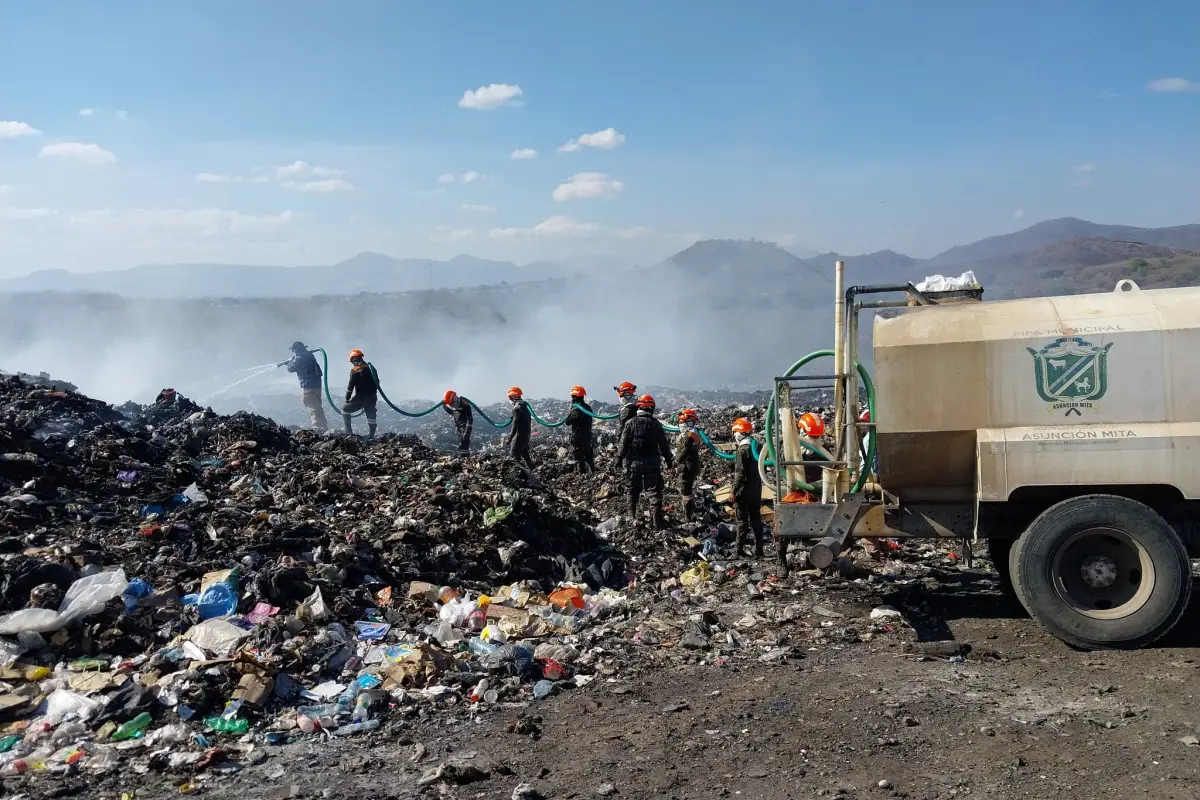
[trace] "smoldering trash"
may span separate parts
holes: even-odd
[[[564,433],[542,429],[534,439],[532,472],[492,445],[464,457],[434,449],[417,435],[389,433],[373,440],[289,428],[247,412],[222,417],[179,396],[170,404],[112,407],[72,391],[6,377],[0,388],[0,780],[38,780],[153,766],[202,784],[242,768],[253,751],[309,737],[390,736],[431,715],[470,719],[501,704],[552,702],[553,696],[621,675],[642,650],[720,664],[738,657],[782,664],[802,656],[788,636],[831,637],[783,592],[768,570],[732,554],[733,516],[717,499],[729,476],[729,461],[709,458],[697,485],[698,513],[685,524],[678,494],[668,494],[666,532],[627,514],[622,479],[606,468],[615,450],[615,426],[596,425],[599,473],[577,473]],[[762,408],[731,407],[708,413],[715,447],[727,442],[730,419],[750,415],[761,430]],[[887,615],[861,622],[853,638],[839,619],[837,643],[855,642],[904,623]],[[721,596],[741,605],[736,613],[718,610]],[[793,581],[848,580],[836,573]],[[760,606],[764,594],[781,600],[776,608]]]

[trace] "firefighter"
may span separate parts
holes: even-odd
[[[617,468],[627,464],[629,471],[629,507],[631,517],[636,520],[638,500],[643,493],[649,493],[654,504],[654,525],[660,530],[667,526],[663,510],[663,488],[662,465],[664,461],[669,471],[672,465],[672,455],[666,434],[660,422],[654,417],[655,401],[651,395],[642,395],[636,402],[636,414],[623,429],[619,445],[616,462]]]
[[[328,428],[321,391],[323,373],[314,356],[302,341],[296,341],[291,346],[292,357],[288,360],[280,363],[279,366],[286,366],[288,371],[297,375],[301,390],[302,402],[310,416],[312,427],[321,430]]]
[[[534,465],[530,456],[530,443],[532,423],[532,415],[530,406],[523,398],[523,392],[518,386],[512,386],[508,392],[508,398],[512,404],[512,422],[504,444],[508,445],[510,458],[519,462],[523,462],[532,471]]]
[[[454,390],[448,390],[444,393],[443,402],[443,410],[453,418],[458,442],[458,456],[467,455],[470,450],[470,443],[473,426],[473,412],[469,401],[465,398],[458,396]]]
[[[737,447],[734,463],[734,474],[732,488],[733,500],[738,526],[736,537],[737,555],[743,555],[746,536],[750,532],[755,538],[755,557],[762,557],[765,537],[761,515],[762,484],[751,444],[752,423],[747,418],[738,418],[731,424]]]
[[[572,406],[566,418],[566,423],[570,429],[570,440],[578,473],[592,473],[596,471],[592,436],[593,420],[591,407],[586,401],[586,390],[581,386],[575,385],[570,392]]]
[[[634,418],[637,410],[636,405],[637,399],[636,395],[637,387],[629,382],[624,382],[613,388],[618,394],[620,406],[619,411],[617,436],[619,440],[627,423]]]
[[[696,509],[696,501],[693,493],[696,480],[699,476],[701,468],[701,451],[702,441],[696,429],[698,414],[693,409],[683,409],[678,416],[679,435],[677,440],[673,463],[680,468],[678,487],[683,500],[683,510],[685,522],[693,521]]]
[[[368,438],[373,438],[377,429],[377,415],[378,387],[376,379],[361,350],[355,349],[351,351],[348,358],[352,366],[343,409],[343,420],[346,434],[353,434],[351,414],[363,410],[368,426]]]
[[[796,420],[796,425],[801,434],[819,443],[825,432],[824,420],[818,413],[806,412]],[[780,537],[777,544],[778,570],[778,577],[784,578],[788,577],[789,571],[787,563],[787,556],[790,540],[786,538]],[[803,480],[810,485],[819,485],[821,481],[821,471],[820,467],[805,464],[802,468]],[[805,450],[800,458],[802,462],[823,460],[824,456]]]

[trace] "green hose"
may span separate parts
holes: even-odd
[[[854,493],[860,491],[865,484],[875,460],[876,448],[876,436],[874,428],[869,431],[865,465],[851,490]],[[773,462],[776,458],[772,432],[776,408],[776,392],[772,391],[766,414],[766,442],[769,456]],[[864,366],[856,361],[855,366],[867,395],[867,404],[872,420],[876,419],[874,384]],[[781,377],[790,377],[798,370],[818,358],[835,356],[833,350],[819,350],[805,356],[791,366]],[[797,487],[810,491],[816,491],[815,487],[802,482],[797,482]]]
[[[392,403],[385,393],[380,383],[376,369],[369,361],[367,365],[370,370],[377,389],[384,402],[393,410],[403,416],[410,418],[418,418],[426,416],[439,409],[443,404],[439,402],[434,404],[429,408],[419,412],[407,412]]]
[[[328,378],[329,370],[327,352],[322,348],[317,348],[309,352],[316,353],[320,353],[322,357],[322,364],[323,368],[322,377],[325,396],[329,404],[336,414],[343,415],[342,407],[335,403],[332,397],[329,387]],[[348,415],[354,417],[361,416],[366,412],[362,410]]]

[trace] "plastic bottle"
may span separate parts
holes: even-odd
[[[377,729],[380,725],[380,719],[373,719],[367,721],[341,726],[333,731],[333,735],[340,736],[346,736]]]
[[[468,641],[468,646],[471,653],[481,656],[487,656],[499,649],[499,645],[485,641],[481,638],[473,638]]]
[[[476,703],[483,699],[489,687],[489,681],[485,678],[480,680],[472,690],[470,697],[471,702]]]
[[[486,612],[483,608],[478,608],[471,613],[468,619],[468,625],[469,629],[475,632],[479,632],[483,630],[486,625]]]
[[[229,719],[215,716],[204,719],[205,726],[210,730],[222,733],[230,733],[243,734],[248,732],[249,728],[249,720],[244,718],[234,719]]]
[[[345,706],[338,703],[328,703],[316,705],[306,706],[298,708],[298,713],[314,719],[318,719],[322,717],[334,717],[348,713],[349,709]]]
[[[140,738],[153,719],[148,712],[142,712],[132,719],[120,725],[112,735],[112,739],[116,741],[123,741],[131,739]]]
[[[306,715],[302,714],[297,717],[297,726],[302,733],[309,734],[313,733],[321,727],[316,720]]]
[[[372,699],[369,692],[361,692],[356,699],[352,717],[352,722],[355,724],[366,722],[370,719],[369,711]]]

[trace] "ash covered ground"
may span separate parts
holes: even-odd
[[[712,496],[729,478],[728,462],[706,454],[701,520],[683,524],[677,494],[667,493],[668,531],[617,516],[625,504],[618,477],[575,473],[562,433],[539,430],[531,474],[486,447],[467,458],[451,458],[452,430],[445,414],[415,421],[380,416],[387,434],[374,441],[289,428],[251,412],[222,416],[183,401],[169,408],[107,405],[57,386],[4,377],[0,386],[0,796],[421,797],[501,798],[616,797],[1193,797],[1200,782],[1200,662],[1194,613],[1161,648],[1131,653],[1076,653],[1045,634],[1004,594],[980,544],[977,554],[933,542],[850,554],[827,573],[806,570],[798,548],[787,580],[773,576],[773,546],[762,561],[735,554],[729,514]],[[722,442],[735,415],[762,419],[757,396],[671,395],[657,389],[661,409],[700,406],[702,425]],[[613,428],[596,425],[600,465],[612,460]],[[557,420],[566,402],[535,402],[537,413]]]

